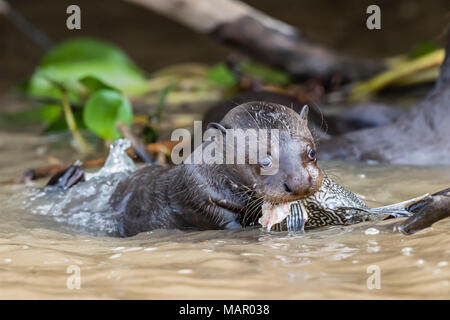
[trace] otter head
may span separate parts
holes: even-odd
[[[219,124],[213,122],[209,125],[226,133],[226,154],[232,151],[234,163],[227,163],[227,168],[240,183],[253,190],[256,197],[273,204],[285,203],[305,198],[316,192],[322,183],[322,173],[317,164],[315,143],[307,125],[308,106],[304,107],[300,113],[279,104],[263,102],[249,102],[233,108],[223,119]],[[229,132],[234,132],[234,136],[231,140]],[[244,154],[245,161],[241,160]]]

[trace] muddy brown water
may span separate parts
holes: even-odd
[[[440,221],[430,228],[411,236],[405,236],[384,230],[379,226],[388,222],[365,223],[348,227],[331,227],[294,235],[269,233],[259,230],[184,232],[173,230],[159,230],[128,238],[94,237],[61,230],[53,219],[33,215],[23,210],[17,195],[25,192],[30,186],[18,185],[0,185],[0,298],[87,299],[222,299],[292,299],[315,298],[348,299],[383,298],[450,298],[450,219]],[[450,183],[450,167],[416,167],[328,162],[321,164],[337,181],[360,195],[372,206],[392,203],[448,187]],[[42,138],[26,134],[2,132],[0,136],[0,180],[8,179],[22,173],[26,168],[44,166],[45,142]],[[79,270],[81,288],[71,290],[76,283],[70,270]],[[376,270],[380,271],[379,290],[375,286]],[[42,186],[45,181],[38,181],[31,186]]]
[[[17,195],[25,193],[30,186],[0,185],[0,298],[88,299],[187,299],[248,298],[252,299],[347,298],[432,298],[449,299],[450,219],[442,221],[416,235],[408,236],[382,231],[377,234],[366,234],[368,228],[377,228],[381,223],[366,223],[349,227],[333,227],[312,231],[302,235],[270,234],[257,230],[227,232],[217,231],[186,233],[173,230],[161,230],[127,239],[88,236],[61,230],[58,224],[47,217],[33,215],[23,210]],[[375,32],[365,29],[365,9],[370,2],[356,5],[353,0],[330,8],[329,1],[300,2],[288,1],[282,6],[275,2],[257,0],[248,3],[270,14],[299,27],[313,40],[347,53],[375,58],[406,52],[413,45],[426,40],[437,40],[447,18],[442,12],[448,11],[448,2],[440,0],[438,4],[424,7],[423,1],[380,2],[383,13],[383,28]],[[230,50],[165,19],[120,1],[96,3],[80,1],[84,16],[82,35],[98,37],[115,43],[128,52],[147,72],[176,62],[197,61],[213,63],[226,58]],[[362,196],[372,206],[393,203],[428,192],[433,192],[450,186],[450,167],[436,168],[333,163],[320,163],[340,183]],[[49,151],[46,141],[34,135],[22,134],[16,128],[14,133],[0,132],[0,181],[22,174],[25,169],[49,165],[45,158]],[[0,79],[0,88],[6,88],[31,74],[43,53],[1,16],[0,23],[6,50],[0,52],[4,77]],[[63,12],[70,1],[46,2],[37,6],[29,1],[16,1],[16,9],[56,41],[73,36],[73,31],[66,30]],[[380,270],[380,289],[368,289],[367,281],[374,267]],[[73,268],[80,270],[81,288],[70,290],[71,278]],[[1,100],[2,111],[15,111],[14,106],[8,101]],[[39,181],[31,186],[41,187],[46,181]],[[72,159],[72,151],[65,153],[66,160]]]

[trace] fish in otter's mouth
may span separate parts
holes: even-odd
[[[366,221],[373,221],[380,220],[388,216],[399,217],[407,217],[412,215],[413,213],[407,210],[408,206],[427,196],[425,195],[403,202],[387,206],[376,208],[370,208],[356,195],[343,187],[324,175],[322,184],[318,191],[312,195],[304,199],[292,202],[279,204],[273,204],[266,202],[262,204],[262,215],[258,222],[268,231],[299,231],[332,225],[348,225]]]
[[[281,222],[290,214],[290,209],[291,203],[278,204],[276,205],[266,202],[262,206],[262,215],[258,222],[269,231],[272,229],[272,226]]]

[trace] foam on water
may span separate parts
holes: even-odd
[[[26,208],[35,214],[50,216],[56,221],[60,223],[71,227],[77,230],[86,232],[97,235],[113,235],[117,233],[117,224],[119,217],[119,213],[112,211],[109,205],[109,199],[119,182],[124,178],[136,170],[136,166],[125,152],[131,145],[128,140],[121,139],[114,142],[110,147],[110,151],[104,166],[97,172],[86,175],[86,181],[78,184],[67,190],[53,187],[47,187],[43,189],[36,189],[32,190],[29,198],[24,203]]]

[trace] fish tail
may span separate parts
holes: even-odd
[[[424,194],[424,195],[405,201],[399,203],[381,207],[370,209],[368,210],[372,213],[379,214],[388,214],[393,216],[396,218],[404,217],[408,217],[412,215],[413,213],[412,211],[408,210],[411,206],[427,197],[430,194]]]

